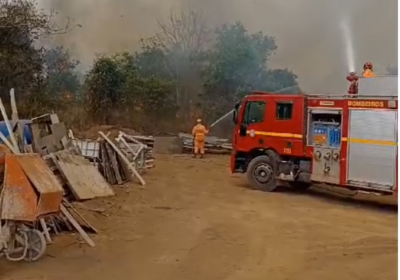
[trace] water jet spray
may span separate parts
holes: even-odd
[[[348,72],[354,72],[356,71],[355,66],[355,58],[353,41],[353,37],[351,33],[350,26],[350,24],[348,20],[344,18],[340,21],[340,27],[342,30],[346,54],[346,61],[348,69]]]

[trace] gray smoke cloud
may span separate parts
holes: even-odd
[[[267,0],[89,0],[39,0],[40,6],[47,9],[53,7],[58,11],[57,20],[62,21],[67,16],[83,26],[68,33],[54,38],[54,44],[62,45],[71,50],[72,54],[86,66],[90,65],[96,53],[110,53],[137,50],[139,38],[153,35],[156,30],[156,19],[165,20],[171,9],[193,8],[202,11],[207,23],[212,27],[241,20],[251,32],[261,31],[276,38],[278,49],[276,54],[270,61],[270,66],[292,69],[299,77],[300,86],[308,93],[343,93],[348,86],[345,77],[348,73],[349,63],[346,59],[346,45],[343,38],[343,31],[340,26],[342,20],[348,21],[353,40],[355,66],[360,73],[363,63],[367,61],[373,62],[377,73],[384,73],[387,65],[397,65],[397,0],[378,1],[374,0],[337,0],[333,1],[315,0],[295,0],[289,1]]]

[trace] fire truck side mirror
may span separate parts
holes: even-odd
[[[238,114],[240,106],[240,102],[236,102],[234,108],[232,117],[233,119],[234,124],[237,124],[238,120]]]
[[[234,124],[237,124],[237,121],[238,113],[236,109],[234,110],[233,111],[233,116],[232,116]]]

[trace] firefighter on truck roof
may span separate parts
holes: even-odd
[[[193,127],[192,132],[192,134],[194,138],[194,153],[193,157],[196,158],[198,154],[200,154],[200,158],[203,158],[204,154],[205,137],[208,132],[209,132],[203,124],[201,119],[197,119],[197,124]]]
[[[346,78],[350,83],[349,89],[347,94],[354,95],[358,94],[358,80],[359,78],[355,72],[351,72]]]
[[[373,64],[370,62],[366,62],[363,67],[363,72],[362,76],[365,77],[369,77],[367,78],[374,77],[375,77],[375,75],[373,71]]]
[[[359,77],[355,72],[351,72],[346,78],[350,83],[350,85],[348,90],[348,94],[352,95],[354,98],[357,93],[358,95],[358,83]],[[373,64],[370,62],[366,62],[363,66],[363,70],[362,77],[367,78],[371,78],[375,77],[375,75],[373,71]]]

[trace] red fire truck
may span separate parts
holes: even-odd
[[[246,173],[253,188],[270,192],[276,190],[278,182],[286,182],[295,188],[306,189],[313,183],[322,183],[340,186],[350,189],[386,194],[397,193],[398,123],[397,76],[378,76],[374,78],[359,78],[358,94],[341,96],[337,95],[291,95],[255,92],[245,97],[240,103],[236,104],[233,116],[235,124],[235,130],[233,138],[233,150],[231,158],[231,173]]]

